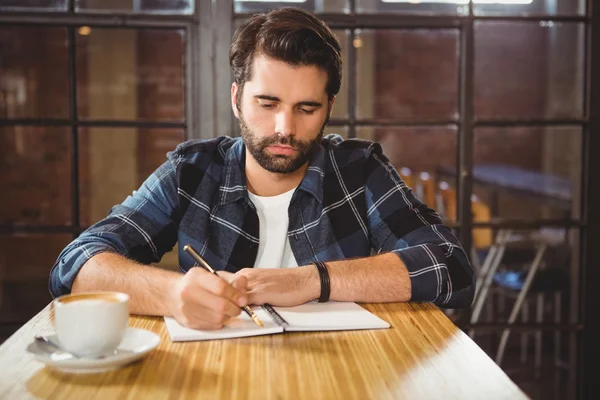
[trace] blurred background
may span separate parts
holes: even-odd
[[[0,0],[0,285],[0,343],[51,301],[47,288],[48,273],[61,249],[87,227],[105,216],[166,159],[165,154],[186,139],[240,134],[230,109],[228,49],[234,29],[249,15],[284,5],[298,6],[316,13],[331,26],[342,43],[344,59],[343,86],[326,133],[380,141],[387,156],[419,198],[438,210],[470,252],[478,277],[478,292],[470,310],[447,311],[447,315],[476,341],[532,398],[572,398],[581,393],[585,364],[586,301],[593,297],[583,289],[597,283],[586,244],[591,243],[593,211],[587,206],[599,197],[590,177],[595,160],[589,155],[600,147],[590,131],[599,118],[598,78],[590,66],[600,55],[590,42],[598,36],[599,17],[592,17],[585,0],[294,0],[283,1],[195,0]],[[176,253],[167,254],[159,266],[178,270]]]

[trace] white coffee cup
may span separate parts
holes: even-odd
[[[53,302],[55,328],[60,345],[64,350],[81,357],[93,357],[112,353],[118,346],[123,338],[128,326],[129,310],[129,297],[126,293],[114,292],[90,292],[88,293],[69,294],[56,298]]]

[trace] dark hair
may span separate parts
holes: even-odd
[[[230,64],[236,83],[240,86],[236,100],[239,106],[244,83],[251,78],[252,73],[251,69],[254,56],[260,54],[294,65],[314,65],[326,71],[328,75],[326,90],[330,101],[339,92],[341,84],[342,68],[341,47],[339,42],[329,27],[322,21],[310,13],[301,9],[289,7],[282,7],[266,13],[254,15],[244,22],[235,32],[229,53]]]

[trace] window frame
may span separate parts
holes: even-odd
[[[593,394],[594,378],[591,373],[595,361],[593,354],[600,352],[600,326],[592,317],[600,302],[595,292],[600,284],[600,272],[594,266],[593,249],[600,230],[600,210],[591,205],[600,204],[600,184],[591,173],[600,167],[600,157],[594,157],[594,152],[600,151],[600,25],[600,13],[591,13],[593,0],[586,0],[586,15],[494,15],[476,14],[473,3],[466,4],[466,13],[437,14],[413,13],[394,4],[376,0],[377,10],[371,13],[357,13],[357,0],[346,0],[347,8],[339,13],[316,13],[333,29],[350,30],[349,43],[353,42],[357,29],[377,29],[456,28],[460,30],[459,45],[459,119],[455,121],[438,121],[441,125],[449,122],[458,126],[457,150],[458,220],[454,227],[465,248],[470,248],[472,228],[520,228],[554,226],[578,229],[581,235],[579,258],[580,290],[573,297],[576,301],[576,319],[555,328],[571,333],[569,345],[574,355],[569,361],[571,366],[577,366],[576,376],[570,383],[569,394]],[[34,25],[67,26],[70,38],[69,75],[71,90],[70,117],[66,119],[48,119],[30,118],[14,119],[0,118],[0,126],[28,125],[33,126],[66,126],[71,128],[73,146],[71,183],[73,195],[72,224],[68,226],[0,226],[0,235],[13,235],[23,233],[70,233],[76,238],[86,227],[79,224],[79,186],[77,129],[82,126],[147,127],[168,127],[186,129],[186,138],[206,139],[235,133],[236,123],[231,111],[229,88],[231,81],[228,59],[228,51],[235,22],[249,16],[252,12],[234,13],[234,0],[196,0],[193,15],[121,13],[74,13],[74,0],[70,0],[68,12],[43,12],[39,10],[9,11],[0,13],[0,25]],[[578,22],[585,25],[584,117],[575,119],[518,119],[480,120],[475,118],[473,107],[474,67],[474,24],[478,21]],[[565,221],[514,221],[483,224],[473,223],[471,213],[474,129],[481,126],[538,126],[576,125],[582,127],[582,136],[581,217]],[[185,33],[185,119],[181,123],[142,121],[82,121],[77,118],[75,47],[75,28],[82,25],[94,27],[183,29]],[[357,126],[419,126],[421,121],[401,121],[357,118],[355,103],[356,50],[348,46],[348,117],[331,121],[331,127],[348,127],[348,137],[355,137]],[[316,0],[308,0],[304,3],[279,3],[313,9]],[[496,324],[495,329],[502,330],[508,325]],[[535,332],[535,323],[525,328]],[[257,1],[245,4],[258,7]]]

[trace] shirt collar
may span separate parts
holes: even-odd
[[[245,173],[245,146],[242,138],[236,138],[234,143],[226,152],[224,166],[221,178],[221,183],[219,188],[220,194],[220,199],[219,204],[223,205],[235,202],[242,198],[249,202]],[[323,189],[324,171],[326,151],[321,144],[311,157],[307,170],[304,177],[299,186],[299,189],[311,194],[322,204],[323,198]]]
[[[225,161],[221,179],[221,183],[219,188],[220,194],[220,198],[219,205],[229,204],[237,201],[241,198],[248,200],[247,188],[245,174],[245,147],[242,138],[238,137],[232,146],[230,146],[225,155]]]
[[[299,189],[303,190],[311,194],[322,204],[323,202],[323,184],[325,172],[325,165],[326,149],[320,144],[317,149],[313,154],[311,158],[305,175],[299,187]]]

